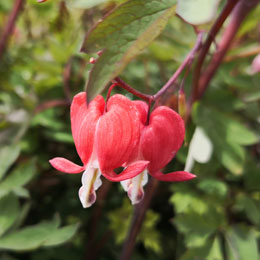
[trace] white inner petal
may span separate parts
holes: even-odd
[[[143,198],[144,194],[143,187],[148,181],[148,177],[147,170],[145,170],[145,171],[131,179],[127,180],[121,182],[122,187],[123,185],[124,190],[128,192],[129,199],[130,199],[133,205],[139,203]]]
[[[131,179],[128,179],[120,182],[125,192],[126,191],[127,193],[128,189],[128,188],[131,182]]]
[[[101,174],[98,168],[90,167],[88,167],[85,171],[82,176],[82,185],[79,191],[79,197],[83,207],[85,208],[89,207],[95,202],[96,198],[96,193],[95,191],[101,186],[102,182],[100,176],[101,178]]]

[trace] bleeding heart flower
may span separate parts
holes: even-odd
[[[161,169],[165,167],[174,157],[177,152],[180,148],[183,142],[185,134],[185,130],[184,123],[180,115],[171,109],[165,106],[158,107],[151,113],[148,124],[146,124],[148,112],[148,105],[140,100],[135,102],[139,112],[139,117],[142,125],[141,130],[141,135],[139,145],[132,155],[131,161],[140,160],[145,160],[150,161],[148,168],[149,174],[158,180],[170,182],[178,182],[190,180],[196,177],[196,176],[188,172],[182,171],[178,171],[165,174],[161,172]],[[131,179],[121,182],[123,187],[128,193],[129,197],[133,204],[140,202],[144,195],[143,186],[147,181],[146,173],[144,172]]]
[[[133,102],[121,95],[115,95],[110,98],[106,107],[103,97],[99,95],[91,102],[87,108],[86,103],[86,94],[83,92],[76,95],[72,101],[71,110],[71,123],[72,133],[76,148],[84,166],[79,166],[64,158],[55,158],[50,161],[51,165],[58,170],[67,173],[79,173],[83,171],[82,180],[82,186],[79,191],[79,196],[83,207],[89,207],[96,201],[96,195],[95,191],[99,188],[102,183],[100,178],[101,174],[108,179],[112,181],[122,181],[134,177],[140,173],[143,172],[149,162],[142,160],[129,161],[131,155],[136,148],[140,138],[140,122],[138,112]],[[113,170],[124,165],[126,167],[122,173],[116,174]]]

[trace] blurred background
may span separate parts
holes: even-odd
[[[83,209],[78,197],[78,190],[81,184],[81,175],[68,175],[55,171],[47,161],[54,157],[61,156],[81,165],[75,149],[70,128],[69,106],[73,96],[83,90],[91,66],[88,55],[79,51],[86,33],[96,21],[121,1],[104,4],[105,1],[50,1],[40,4],[33,0],[21,1],[0,1],[0,260],[25,260],[118,259],[133,215],[133,207],[119,183],[111,183],[103,179],[103,184],[97,193],[97,201],[91,208]],[[259,260],[260,216],[260,147],[259,139],[260,127],[260,69],[253,60],[260,52],[260,5],[249,14],[241,27],[229,52],[201,101],[193,106],[192,119],[187,126],[185,143],[173,161],[166,167],[165,172],[184,168],[194,130],[199,127],[212,145],[213,153],[208,152],[205,163],[194,162],[192,172],[197,175],[197,179],[184,183],[160,183],[157,189],[140,231],[132,259],[172,259],[191,260],[198,259],[221,260]],[[171,18],[163,33],[131,62],[120,76],[133,87],[145,93],[152,94],[159,90],[179,66],[194,44],[196,37],[192,27],[176,16]],[[160,103],[176,109],[176,93],[168,92],[161,98]],[[16,5],[17,15],[10,27],[12,33],[7,37],[5,32]],[[185,80],[185,89],[188,94],[192,83],[191,72]],[[120,88],[115,91],[134,97]],[[204,29],[211,28],[208,23]]]

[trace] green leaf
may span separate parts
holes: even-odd
[[[209,207],[203,198],[196,196],[197,195],[193,192],[175,192],[170,199],[170,202],[175,205],[175,209],[178,214],[182,213],[186,213],[191,211],[194,212],[201,214],[205,214],[208,210]]]
[[[0,180],[1,180],[6,172],[15,161],[19,155],[20,153],[20,147],[16,144],[17,145],[10,146],[6,146],[0,149]]]
[[[71,133],[65,132],[58,132],[48,131],[47,130],[46,135],[56,141],[64,143],[69,143],[73,144],[74,142],[73,138]]]
[[[75,224],[67,226],[61,228],[54,232],[50,238],[44,244],[44,246],[54,246],[62,244],[66,242],[72,238],[76,233],[79,226],[78,224]]]
[[[114,232],[116,243],[121,244],[125,239],[127,235],[133,213],[133,209],[128,199],[125,199],[121,208],[114,210],[108,216],[109,220],[109,225],[110,229]],[[145,217],[142,227],[138,235],[137,240],[143,242],[146,248],[151,249],[155,252],[161,253],[160,236],[159,232],[155,229],[155,225],[159,222],[159,214],[157,214],[151,210],[148,210]]]
[[[257,240],[252,230],[249,229],[249,227],[240,225],[241,226],[235,226],[233,227],[227,232],[226,237],[228,247],[228,251],[229,259],[232,260],[245,260],[252,259],[257,260],[258,258],[258,253]]]
[[[25,193],[20,188],[26,184],[35,176],[37,172],[34,160],[29,161],[21,164],[6,177],[0,185],[0,198],[3,193],[5,194],[13,190],[17,192],[17,193],[21,192]]]
[[[43,222],[39,224],[33,226],[29,226],[18,231],[15,231],[1,238],[0,239],[0,248],[5,249],[19,251],[24,251],[33,250],[38,248],[42,246],[54,246],[59,245],[67,241],[72,238],[72,236],[76,233],[78,226],[77,224],[72,225],[63,227],[58,229],[59,221],[58,219],[54,219],[54,220],[50,222]]]
[[[226,131],[227,135],[226,137],[228,141],[243,145],[251,145],[256,143],[260,140],[259,139],[255,133],[243,124],[240,122],[234,119],[229,118],[226,116],[224,116],[223,121],[225,120],[226,122]]]
[[[111,1],[109,0],[86,0],[88,1],[84,0],[67,0],[66,3],[67,1],[69,5],[74,8],[84,8],[89,9],[87,8],[92,8],[100,4],[101,4]]]
[[[239,211],[245,212],[250,221],[256,225],[257,226],[259,226],[260,224],[260,208],[258,204],[253,199],[249,197],[244,194],[239,194],[236,199],[237,200],[234,206],[235,209]]]
[[[132,0],[121,5],[107,16],[93,28],[91,32],[87,35],[82,47],[82,50],[86,52],[96,52],[100,50],[104,50],[101,56],[94,65],[90,73],[87,84],[88,100],[90,100],[102,91],[109,81],[110,81],[122,72],[125,67],[130,61],[133,58],[158,36],[164,28],[168,21],[175,13],[175,6],[176,0],[154,0],[150,1]]]
[[[199,182],[198,187],[202,190],[208,194],[214,195],[218,195],[220,197],[225,197],[227,194],[228,189],[227,185],[223,182],[219,180],[215,179],[207,178],[209,179],[203,179]]]
[[[209,22],[214,19],[217,9],[218,6],[220,1],[218,0],[178,0],[177,9],[177,14],[180,16],[187,22],[194,25],[204,24]]]
[[[217,235],[214,240],[211,248],[207,257],[205,258],[208,260],[220,260],[224,259],[222,252],[221,241],[219,237]]]
[[[202,260],[206,259],[206,257],[210,249],[211,245],[211,243],[207,243],[205,246],[196,248],[192,248],[186,251],[180,258],[180,260],[196,260],[194,259]],[[221,260],[219,259],[213,259],[216,260]]]
[[[201,126],[205,131],[210,138],[213,143],[215,156],[217,157],[222,164],[234,174],[238,175],[242,173],[244,167],[245,157],[245,149],[240,145],[247,145],[252,144],[258,141],[258,137],[248,128],[238,120],[219,111],[211,107],[202,105],[203,104],[196,104],[194,108],[192,115],[193,119],[197,125]]]
[[[55,232],[57,225],[56,221],[54,221],[47,223],[43,223],[36,225],[27,227],[9,234],[1,238],[0,239],[0,248],[3,249],[15,250],[19,251],[32,250],[37,248],[43,245],[48,239],[53,232]]]
[[[18,199],[12,194],[9,195],[4,197],[0,199],[0,237],[12,226],[18,217],[20,212]]]

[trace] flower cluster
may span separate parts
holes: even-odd
[[[82,185],[79,191],[79,197],[83,207],[90,207],[96,200],[96,191],[102,183],[101,179],[101,175],[112,181],[121,182],[122,186],[128,193],[128,195],[133,204],[140,202],[144,196],[143,187],[147,182],[148,178],[148,173],[155,178],[164,181],[184,181],[192,179],[196,176],[185,171],[172,172],[164,175],[160,170],[170,162],[183,143],[185,132],[184,124],[182,118],[175,112],[169,108],[164,106],[157,107],[151,114],[148,121],[148,106],[145,102],[139,101],[132,101],[121,95],[117,94],[108,99],[107,105],[102,96],[98,96],[87,106],[85,92],[81,92],[74,97],[71,106],[71,123],[72,133],[76,148],[84,166],[77,165],[66,159],[58,157],[50,160],[51,165],[58,170],[67,173],[79,173],[84,171],[82,178]],[[114,171],[120,167],[124,167],[124,170],[118,174]]]

